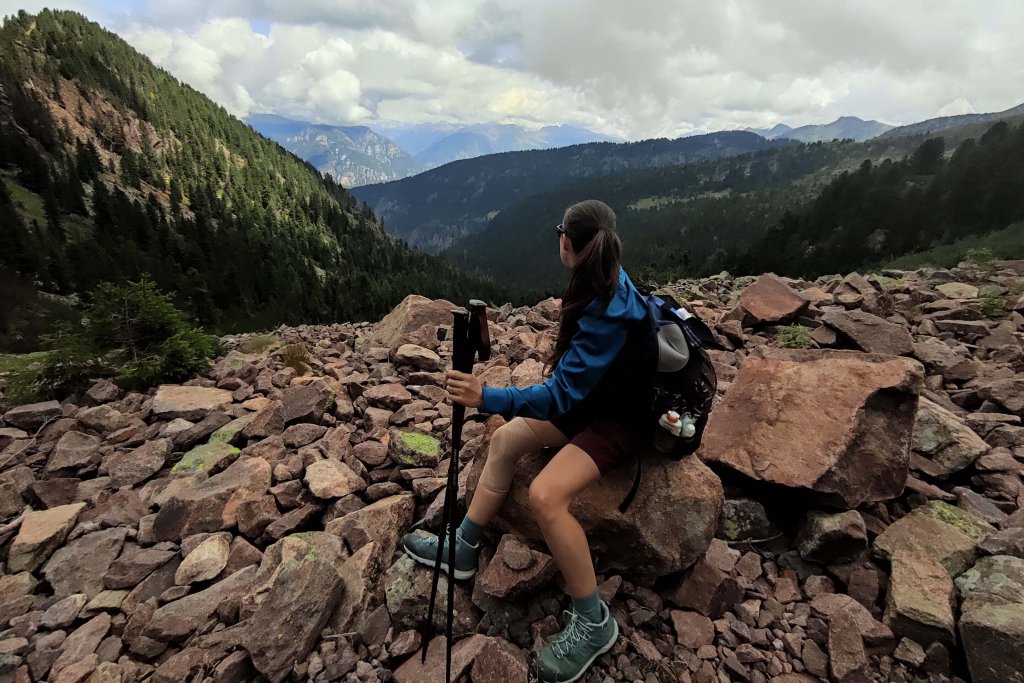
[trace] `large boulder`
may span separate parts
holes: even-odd
[[[902,355],[911,353],[914,349],[912,336],[905,327],[861,310],[829,311],[821,317],[822,322],[845,335],[861,350],[871,353]]]
[[[274,683],[284,680],[291,671],[294,663],[304,661],[319,640],[321,631],[342,597],[344,586],[339,570],[343,559],[340,554],[325,553],[327,546],[298,536],[293,538],[303,546],[296,554],[279,565],[268,593],[247,623],[242,641],[249,653],[257,670]]]
[[[48,401],[15,407],[5,413],[2,418],[6,424],[24,430],[36,430],[49,421],[62,416],[62,409],[59,401]]]
[[[586,489],[573,501],[570,510],[586,531],[599,572],[624,573],[644,582],[691,566],[704,553],[715,533],[723,503],[723,488],[717,476],[695,457],[678,461],[646,452],[643,456],[643,477],[636,497],[624,514],[617,509],[633,483],[635,470],[632,465],[613,470]],[[512,488],[495,522],[499,529],[515,534],[537,548],[546,548],[542,533],[534,520],[528,497],[529,484],[543,468],[547,461],[540,453],[520,457],[515,469]],[[469,476],[470,501],[486,460],[486,450],[474,460]]]
[[[231,528],[237,523],[238,506],[245,500],[259,498],[265,493],[271,482],[271,466],[261,458],[248,457],[237,460],[224,471],[205,480],[198,475],[182,480],[161,506],[154,520],[153,529],[154,538],[158,541],[179,541],[186,536],[201,532],[213,532]]]
[[[724,465],[754,479],[813,492],[828,504],[854,509],[862,503],[890,499],[902,493],[908,474],[913,421],[923,380],[921,364],[914,360],[847,351],[769,349],[762,347],[746,358],[727,392],[711,414],[698,455],[706,462]]]
[[[761,276],[742,291],[739,298],[740,305],[748,314],[743,322],[747,324],[778,323],[793,319],[809,306],[809,299],[792,288],[778,276],[772,273],[768,273]]]
[[[250,591],[256,572],[256,567],[249,566],[215,583],[204,590],[191,594],[163,605],[155,611],[144,628],[144,635],[154,640],[167,643],[180,641],[205,624],[216,611],[222,602],[229,599],[239,599]]]
[[[378,323],[366,340],[369,345],[384,346],[394,351],[404,344],[414,341],[413,334],[425,325],[434,327],[452,324],[452,310],[458,307],[446,300],[433,300],[417,295],[409,295]]]

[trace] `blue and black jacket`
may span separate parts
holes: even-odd
[[[522,416],[542,420],[550,420],[570,412],[582,412],[589,420],[617,422],[631,428],[642,429],[649,418],[656,353],[655,323],[650,315],[646,300],[635,287],[624,270],[620,268],[617,289],[605,307],[597,297],[584,308],[570,345],[547,380],[533,386],[501,388],[485,387],[480,411],[507,417]]]

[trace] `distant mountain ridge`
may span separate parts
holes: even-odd
[[[421,171],[425,168],[395,142],[365,126],[338,126],[309,123],[272,114],[257,114],[246,117],[245,122],[257,131],[310,163],[323,173],[330,173],[339,184],[350,187],[404,178]]]
[[[852,139],[859,142],[873,138],[893,128],[891,125],[872,120],[864,120],[854,116],[843,116],[828,124],[812,124],[794,128],[781,123],[769,129],[761,129],[745,128],[744,130],[756,133],[768,139],[777,139],[784,138],[808,143],[813,142],[830,141],[834,139]]]
[[[432,168],[451,162],[491,154],[506,152],[548,149],[595,142],[623,142],[621,138],[600,134],[581,127],[570,125],[547,126],[536,130],[531,130],[518,125],[494,123],[480,123],[467,125],[449,124],[377,125],[373,127],[409,151],[423,167]]]
[[[1010,119],[1017,117],[1024,117],[1024,103],[1000,112],[966,114],[934,118],[919,122],[893,128],[881,134],[880,137],[897,137],[934,134],[956,127],[968,124]]]

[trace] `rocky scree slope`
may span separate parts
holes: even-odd
[[[582,680],[666,682],[1011,681],[1024,667],[1024,517],[1021,511],[1024,417],[1024,262],[1001,262],[990,267],[825,277],[815,281],[719,276],[670,286],[712,324],[730,351],[714,352],[720,394],[701,451],[678,464],[644,454],[644,485],[626,516],[614,509],[634,476],[630,467],[611,473],[573,505],[591,536],[602,594],[622,625],[622,637]],[[66,401],[19,406],[4,414],[0,434],[0,671],[16,681],[435,681],[443,678],[443,637],[430,640],[426,665],[417,657],[431,574],[402,555],[398,541],[414,525],[434,529],[439,519],[451,415],[441,384],[451,344],[443,339],[452,303],[410,296],[379,323],[277,329],[277,346],[247,355],[244,336],[224,339],[236,349],[217,361],[206,377],[131,394],[104,380]],[[496,524],[474,583],[456,587],[455,674],[471,681],[525,680],[528,653],[558,630],[565,588],[530,519],[524,484],[518,482]],[[536,383],[557,321],[558,301],[548,300],[531,307],[490,310],[494,358],[477,370],[490,386]],[[469,413],[458,496],[470,496],[500,417]],[[519,463],[525,478],[543,465],[539,455]]]

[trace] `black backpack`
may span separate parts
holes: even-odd
[[[724,350],[708,326],[697,316],[682,306],[673,297],[663,294],[646,294],[649,313],[655,324],[652,328],[657,337],[657,355],[654,376],[654,396],[649,421],[652,440],[656,430],[664,429],[658,423],[660,416],[673,409],[680,414],[689,413],[695,420],[695,434],[691,437],[677,436],[668,457],[678,460],[695,452],[699,447],[717,389],[717,379],[713,364],[706,348]],[[637,456],[637,471],[633,486],[620,505],[620,511],[625,512],[634,497],[639,486],[641,461]]]
[[[697,450],[716,393],[717,379],[713,364],[706,348],[723,349],[707,325],[698,317],[679,304],[670,296],[653,294],[647,297],[649,310],[657,324],[658,358],[654,380],[655,396],[653,406],[652,431],[662,428],[656,423],[659,417],[670,410],[691,415],[696,419],[696,433],[690,438],[678,437],[669,457],[679,459]]]

